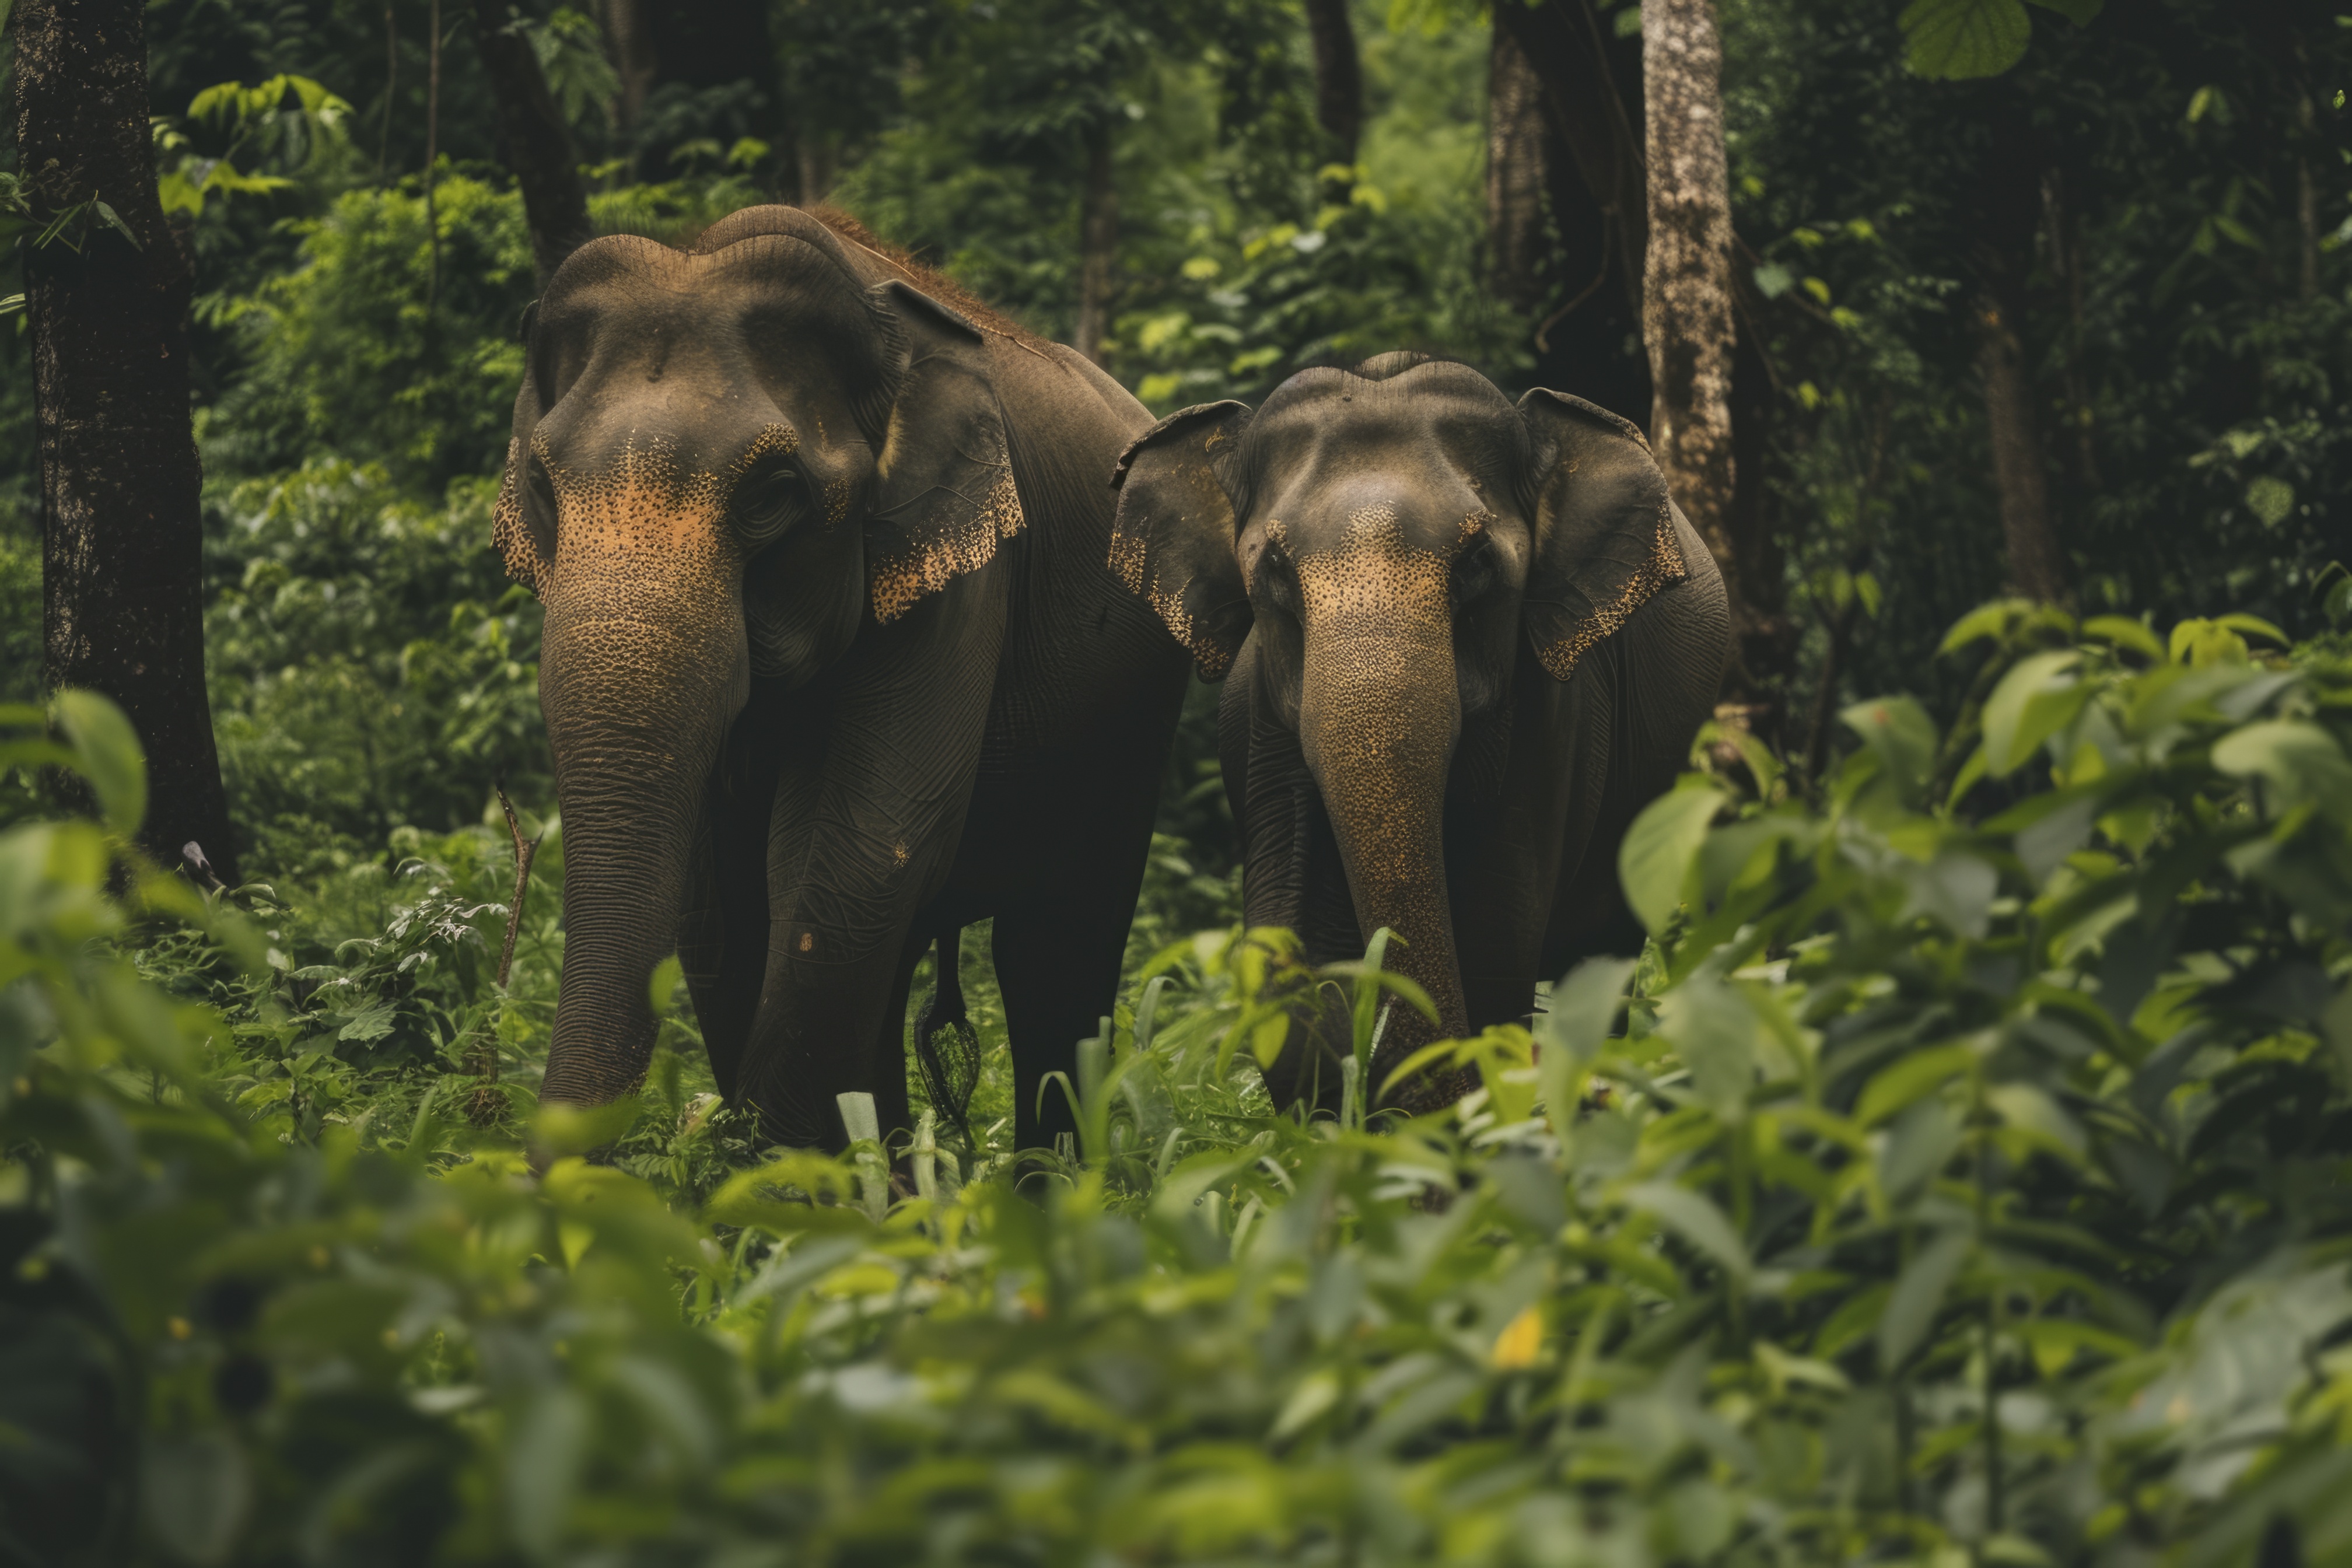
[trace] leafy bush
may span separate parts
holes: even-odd
[[[210,507],[207,570],[215,582],[205,623],[215,726],[234,812],[263,865],[304,879],[377,857],[394,828],[412,824],[436,830],[479,818],[494,779],[508,774],[527,801],[551,801],[536,686],[541,606],[506,576],[487,547],[494,478],[454,480],[438,508],[406,499],[383,468],[319,459],[289,474],[216,490]]]
[[[1171,947],[1076,1072],[1082,1148],[1012,1171],[923,1134],[892,1182],[877,1150],[751,1156],[666,1048],[642,1100],[600,1116],[536,1119],[542,1180],[501,1124],[477,1130],[441,1075],[486,1027],[502,1040],[551,977],[527,962],[509,993],[482,981],[507,858],[481,834],[436,845],[436,892],[320,976],[268,925],[134,866],[123,898],[104,890],[137,806],[135,749],[97,704],[69,699],[65,718],[111,822],[25,824],[0,837],[0,1140],[2,1342],[0,1494],[11,1536],[52,1562],[1066,1560],[1086,1553],[1533,1563],[1885,1560],[2123,1563],[2173,1546],[2192,1563],[2340,1560],[2352,1535],[2339,1415],[2352,1392],[2342,1166],[2352,1127],[2352,661],[2330,647],[2252,658],[2250,624],[2143,627],[1997,605],[1954,634],[1998,647],[1956,742],[1901,698],[1848,710],[1859,742],[1816,805],[1791,797],[1769,757],[1690,779],[1644,814],[1624,853],[1629,894],[1660,937],[1640,964],[1591,962],[1557,986],[1538,1023],[1437,1047],[1480,1084],[1444,1114],[1389,1125],[1272,1115],[1250,1082],[1271,1002],[1301,976],[1278,934],[1212,932]],[[289,1055],[362,1059],[386,1041],[395,1059],[318,1118],[273,1088]],[[1353,965],[1362,1056],[1383,1003],[1376,968]],[[617,1166],[569,1153],[620,1138]],[[1986,820],[1951,806],[2008,789]]]
[[[420,188],[359,189],[336,196],[323,217],[293,221],[302,238],[299,266],[268,279],[255,297],[218,307],[235,314],[252,357],[240,378],[206,411],[198,427],[210,466],[254,475],[327,454],[365,451],[417,493],[435,494],[452,479],[494,471],[502,464],[523,357],[517,325],[533,292],[531,258],[520,197],[471,179],[445,175],[437,182],[438,289],[432,288],[435,252]]]

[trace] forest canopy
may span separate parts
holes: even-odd
[[[173,272],[200,485],[188,544],[228,883],[138,847],[186,803],[173,742],[56,676],[57,488],[41,471],[41,345],[17,293],[0,324],[0,1563],[1433,1561],[1625,1567],[1870,1561],[2027,1568],[2352,1563],[2352,16],[2268,0],[1685,0],[1718,25],[1726,246],[1722,483],[1687,504],[1730,582],[1733,666],[1679,784],[1638,817],[1618,868],[1646,945],[1546,979],[1544,1012],[1423,1053],[1471,1092],[1420,1117],[1377,1110],[1383,952],[1318,969],[1286,933],[1242,928],[1243,848],[1217,763],[1217,688],[1189,682],[1116,1006],[1057,1081],[1079,1131],[1017,1167],[1003,998],[967,958],[981,1081],[962,1127],[910,1065],[914,1143],[850,1117],[845,1153],[779,1150],[719,1095],[675,958],[655,971],[653,1063],[637,1095],[598,1111],[539,1104],[562,963],[565,842],[539,689],[543,608],[490,548],[530,316],[553,260],[591,232],[687,244],[746,205],[825,206],[1037,337],[1073,344],[1160,416],[1401,348],[1465,362],[1512,396],[1544,386],[1648,426],[1672,403],[1646,300],[1648,0],[153,0],[143,36],[157,216],[47,195],[19,112],[0,152],[0,226],[35,295],[70,255]],[[1273,1107],[1281,1011],[1320,985],[1347,997],[1356,1055],[1337,1115]],[[2,42],[15,106],[26,99],[22,0]]]

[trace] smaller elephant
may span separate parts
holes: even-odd
[[[1295,930],[1317,963],[1358,954],[1379,927],[1397,933],[1388,963],[1425,988],[1438,1018],[1395,1008],[1372,1068],[1376,1085],[1416,1046],[1528,1016],[1537,981],[1594,952],[1637,952],[1642,937],[1618,884],[1617,849],[1635,813],[1671,784],[1717,696],[1729,646],[1726,591],[1714,560],[1676,506],[1638,427],[1583,400],[1538,389],[1513,405],[1486,376],[1458,363],[1402,353],[1293,375],[1255,412],[1234,401],[1181,410],[1137,438],[1119,459],[1111,566],[1190,650],[1203,679],[1225,680],[1219,721],[1223,778],[1244,842],[1246,920]],[[1283,1053],[1269,1086],[1281,1101],[1334,1094],[1342,1030],[1308,1009],[1306,1048]],[[1425,1103],[1437,1084],[1405,1089],[1403,1103]]]

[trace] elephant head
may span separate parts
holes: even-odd
[[[1121,458],[1112,567],[1158,610],[1208,679],[1222,677],[1248,637],[1256,707],[1292,734],[1336,839],[1361,940],[1385,925],[1404,940],[1389,962],[1426,989],[1440,1016],[1434,1027],[1400,1013],[1382,1058],[1469,1028],[1446,879],[1444,821],[1449,774],[1465,722],[1508,701],[1525,645],[1541,679],[1570,679],[1581,656],[1661,588],[1687,574],[1664,480],[1640,432],[1628,422],[1576,398],[1537,390],[1514,405],[1485,377],[1460,364],[1392,353],[1358,368],[1307,370],[1280,386],[1255,414],[1236,402],[1185,409],[1144,434]]]
[[[833,230],[798,210],[767,206],[734,214],[686,252],[635,237],[602,237],[569,257],[535,308],[494,537],[507,564],[547,605],[540,685],[564,819],[566,953],[544,1097],[593,1103],[626,1091],[642,1074],[655,1033],[646,988],[652,968],[676,943],[688,869],[714,765],[754,685],[786,693],[816,679],[866,628],[888,624],[956,575],[979,568],[1022,523],[982,337],[967,320],[901,281],[866,285]]]

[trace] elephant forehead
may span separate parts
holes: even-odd
[[[1447,583],[1453,551],[1423,547],[1408,540],[1393,504],[1374,502],[1356,507],[1348,516],[1338,544],[1294,552],[1293,558],[1301,591],[1303,618],[1310,624],[1372,621],[1398,630],[1449,625]],[[1287,531],[1277,519],[1268,526],[1269,536],[1287,546]],[[1471,521],[1461,524],[1464,540],[1475,532]]]
[[[741,569],[743,550],[724,520],[727,501],[739,474],[765,455],[792,452],[796,441],[787,426],[769,426],[753,438],[736,459],[722,468],[681,461],[674,443],[632,439],[616,454],[593,467],[571,467],[551,460],[542,439],[534,437],[533,447],[550,476],[557,509],[557,577],[576,579],[582,570],[660,579],[707,575],[730,576]]]

